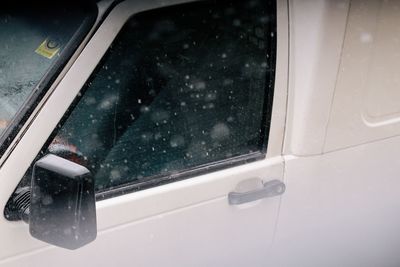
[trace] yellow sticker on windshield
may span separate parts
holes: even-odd
[[[36,53],[49,59],[53,58],[56,53],[60,50],[60,44],[56,41],[48,38],[40,44],[40,45],[35,51]]]

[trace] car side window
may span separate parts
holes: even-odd
[[[95,177],[97,191],[104,191],[130,185],[139,189],[186,177],[193,173],[231,166],[238,158],[241,163],[265,152],[269,125],[276,52],[276,11],[273,1],[253,0],[249,1],[205,1],[166,7],[137,14],[129,19],[120,32],[61,124],[57,129],[56,136],[44,153],[53,153],[87,166]]]

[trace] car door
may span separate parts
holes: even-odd
[[[54,91],[43,103],[26,131],[4,160],[0,170],[0,203],[4,209],[15,189],[29,184],[31,166],[45,154],[55,154],[85,165],[95,176],[96,187],[98,235],[96,240],[86,246],[73,251],[48,245],[29,236],[27,225],[20,221],[9,221],[6,214],[0,221],[0,266],[66,266],[87,264],[99,266],[266,266],[279,210],[280,196],[284,191],[282,149],[286,103],[287,23],[287,6],[282,2],[253,1],[244,3],[234,1],[125,1],[114,8]],[[279,189],[271,194],[261,194],[270,188]],[[271,187],[271,183],[277,183],[279,187]]]

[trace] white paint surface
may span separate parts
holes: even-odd
[[[289,8],[290,18],[290,43],[288,115],[284,154],[305,155],[322,154],[325,138],[325,134],[329,119],[332,99],[334,93],[345,31],[347,15],[349,6],[349,0],[334,1],[330,0],[309,0],[303,1],[291,0]]]
[[[287,189],[282,199],[280,214],[274,247],[276,260],[271,266],[316,266],[333,267],[340,266],[353,267],[400,266],[400,255],[398,251],[400,243],[400,138],[398,137],[318,156],[299,158],[291,156],[286,158],[285,179]]]
[[[331,118],[329,123],[324,151],[330,151],[396,136],[400,134],[400,80],[399,76],[400,62],[400,31],[398,26],[400,22],[400,5],[399,1],[361,0],[353,0],[349,14],[348,22],[335,95],[333,101]]]

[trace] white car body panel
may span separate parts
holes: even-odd
[[[288,118],[284,153],[295,155],[317,155],[323,152],[326,130],[328,124],[337,75],[339,67],[349,5],[349,1],[345,0],[336,1],[328,0],[313,0],[301,1],[291,0],[289,8],[290,38],[289,83]]]
[[[286,156],[285,161],[285,181],[287,189],[282,198],[280,213],[274,247],[276,260],[269,266],[355,266],[371,267],[380,266],[399,266],[400,256],[398,249],[400,242],[400,188],[399,184],[400,162],[399,152],[400,148],[400,138],[396,137],[325,154],[321,156],[300,157]]]
[[[325,151],[330,151],[396,136],[400,134],[400,92],[399,88],[400,82],[398,73],[400,61],[399,31],[398,24],[400,20],[398,13],[400,7],[398,1],[353,1],[350,11],[339,75],[332,109],[332,114],[327,133]]]

